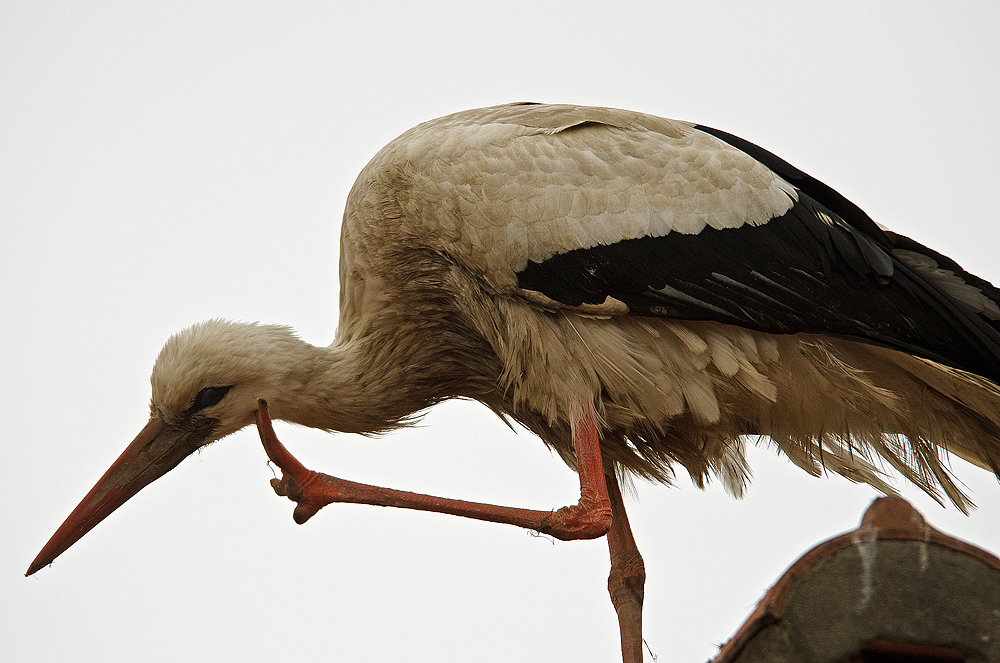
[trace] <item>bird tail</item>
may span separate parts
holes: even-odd
[[[875,346],[828,340],[823,345],[833,360],[862,371],[867,380],[878,381],[873,385],[890,399],[865,404],[864,411],[879,410],[878,415],[867,420],[880,423],[879,428],[871,428],[865,423],[856,424],[845,431],[821,436],[819,448],[829,453],[823,460],[824,466],[853,480],[862,480],[886,492],[890,492],[872,471],[875,467],[863,459],[876,456],[937,500],[942,501],[941,492],[965,513],[975,505],[956,484],[947,457],[953,455],[1000,476],[1000,387],[986,378],[923,358]],[[857,458],[853,452],[863,451],[862,458]]]

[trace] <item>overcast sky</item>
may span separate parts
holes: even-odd
[[[0,438],[6,467],[0,552],[1,657],[21,661],[268,661],[302,659],[352,661],[613,661],[619,658],[618,625],[606,591],[608,561],[605,540],[562,543],[509,527],[438,515],[350,505],[330,506],[303,527],[291,522],[292,503],[273,494],[266,459],[252,428],[212,446],[139,494],[47,568],[28,580],[21,574],[50,535],[146,422],[151,362],[170,333],[208,317],[286,323],[315,345],[328,345],[337,326],[337,240],[344,201],[357,173],[382,145],[418,122],[463,109],[521,100],[616,106],[715,126],[760,144],[843,193],[882,224],[932,246],[988,280],[1000,282],[997,193],[1000,176],[1000,4],[993,2],[806,3],[438,2],[387,3],[125,2],[55,3],[35,0],[0,4],[0,302],[3,342],[0,352]],[[638,483],[628,509],[647,568],[645,638],[661,662],[703,662],[737,629],[763,593],[799,555],[826,538],[855,527],[875,492],[837,478],[811,478],[763,446],[750,455],[756,477],[745,500],[733,502],[717,485],[700,492],[682,472],[675,487]],[[440,495],[546,509],[577,501],[578,479],[531,434],[511,432],[479,405],[452,402],[434,409],[418,428],[375,440],[278,426],[282,439],[307,466],[349,479]],[[956,461],[956,470],[980,508],[970,517],[940,507],[908,485],[898,485],[935,527],[994,551],[1000,550],[1000,487],[992,476]]]

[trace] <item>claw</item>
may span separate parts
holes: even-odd
[[[293,512],[293,519],[295,523],[300,525],[306,522],[322,508],[302,503],[298,503]]]

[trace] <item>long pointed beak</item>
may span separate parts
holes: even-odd
[[[27,577],[49,564],[95,526],[143,488],[178,465],[181,461],[200,446],[207,436],[200,432],[177,429],[167,426],[159,418],[152,418],[137,436],[57,530],[36,557],[26,572]]]

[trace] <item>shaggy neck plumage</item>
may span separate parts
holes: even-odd
[[[380,433],[406,425],[416,414],[442,400],[458,396],[479,398],[496,384],[476,373],[476,351],[465,352],[452,348],[446,353],[441,352],[440,332],[436,342],[420,342],[422,334],[393,333],[368,335],[354,339],[340,339],[328,348],[320,348],[303,343],[294,364],[299,367],[285,378],[286,391],[279,395],[277,414],[281,419],[316,428],[355,433]]]
[[[280,419],[315,428],[354,433],[377,433],[397,427],[409,407],[402,396],[402,389],[379,392],[378,388],[367,376],[377,375],[370,363],[370,359],[358,343],[343,343],[324,348],[305,346],[299,361],[299,368],[286,379],[285,388],[277,397],[277,407],[271,407]]]

